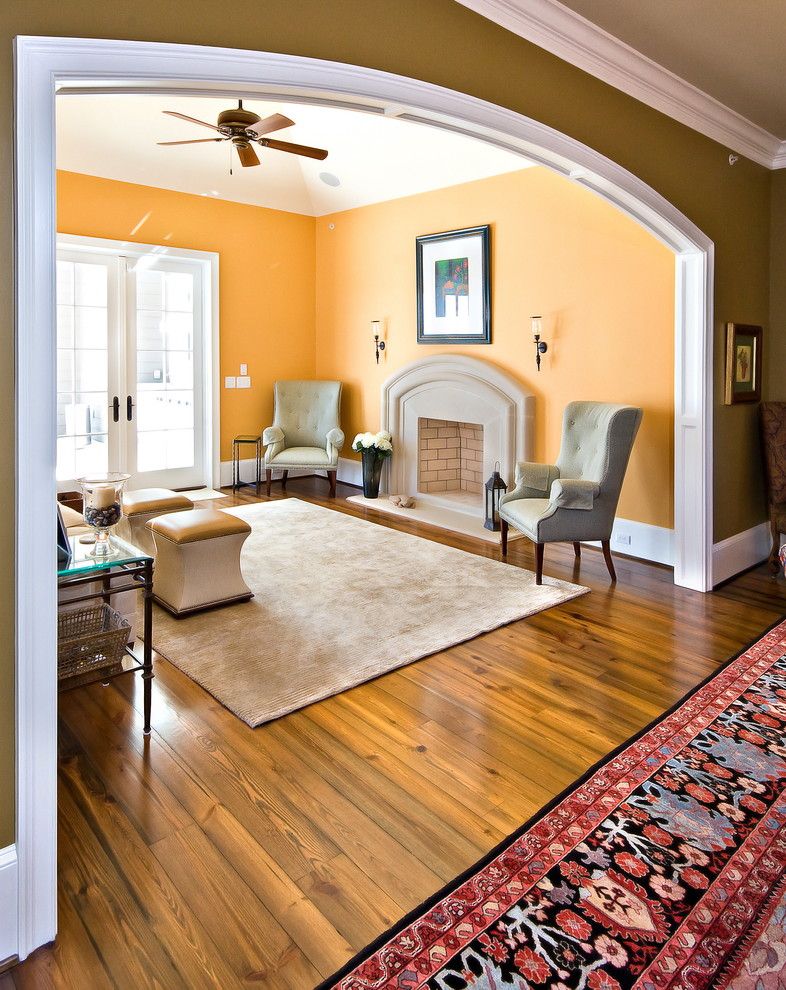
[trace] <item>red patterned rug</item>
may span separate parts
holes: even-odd
[[[700,990],[774,990],[786,985],[786,622],[782,622],[727,664],[659,720],[600,763],[482,861],[400,922],[317,990],[621,990]]]

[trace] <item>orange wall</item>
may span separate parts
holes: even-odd
[[[497,363],[520,379],[536,396],[534,457],[551,460],[558,451],[562,408],[574,397],[638,403],[646,410],[620,503],[620,516],[670,528],[673,524],[673,349],[674,265],[672,253],[634,223],[593,194],[539,167],[320,218],[316,218],[66,172],[58,172],[58,229],[62,232],[214,251],[220,254],[220,328],[221,377],[238,374],[240,361],[247,362],[254,386],[249,390],[221,390],[222,461],[231,458],[231,438],[272,422],[272,383],[277,377],[334,377],[344,382],[343,426],[349,440],[342,455],[352,457],[349,443],[357,431],[379,428],[379,385],[393,370],[414,359],[443,351],[465,353]],[[415,236],[490,222],[492,227],[492,345],[459,347],[415,344]],[[549,349],[539,375],[535,371],[528,316],[540,312]],[[377,368],[368,324],[375,318],[386,320],[388,350]],[[130,232],[149,213],[135,234]]]
[[[315,377],[315,221],[312,217],[61,171],[57,175],[57,219],[59,232],[216,252],[220,255],[219,274],[221,388],[220,393],[221,459],[230,460],[232,436],[259,430],[272,422],[272,383],[278,378]],[[253,386],[248,390],[224,390],[223,376],[239,374],[239,363],[247,363]]]
[[[540,167],[327,216],[317,219],[316,376],[344,380],[343,427],[350,440],[359,430],[378,430],[380,385],[395,369],[417,358],[442,352],[464,353],[491,361],[518,377],[536,396],[534,458],[552,460],[558,452],[563,407],[573,398],[635,403],[644,407],[644,417],[621,498],[619,514],[626,518],[671,528],[673,524],[674,257],[671,252],[631,220],[593,194]],[[492,275],[492,344],[460,347],[416,344],[415,236],[490,223],[491,229]],[[549,347],[540,374],[536,374],[528,317],[540,313]],[[386,321],[387,349],[379,367],[375,366],[370,320]]]

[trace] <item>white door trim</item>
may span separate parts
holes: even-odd
[[[713,245],[706,235],[661,195],[625,169],[572,138],[513,111],[432,84],[363,67],[287,55],[170,44],[85,39],[20,37],[15,40],[16,302],[16,466],[17,848],[19,860],[19,958],[53,938],[56,931],[56,618],[54,529],[38,523],[52,515],[55,495],[55,414],[54,309],[55,183],[54,106],[57,87],[78,86],[98,89],[145,89],[308,99],[391,113],[465,133],[518,152],[597,192],[659,237],[677,254],[677,288],[675,406],[675,582],[699,590],[711,589]]]
[[[197,263],[202,271],[202,352],[204,465],[208,473],[204,483],[209,487],[220,487],[220,386],[219,347],[220,335],[218,309],[219,253],[181,248],[80,235],[56,233],[57,244],[82,253],[108,253],[129,258],[141,258],[151,254],[171,256],[174,260],[183,259]]]

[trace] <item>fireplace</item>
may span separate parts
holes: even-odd
[[[417,495],[419,502],[459,511],[483,518],[483,484],[499,461],[502,477],[512,487],[516,461],[532,459],[531,437],[534,397],[510,375],[483,359],[454,355],[426,357],[407,365],[390,377],[382,387],[381,426],[393,435],[394,455],[387,464],[383,484],[388,494]]]
[[[422,494],[441,493],[470,502],[479,500],[483,487],[483,424],[443,420],[420,417],[418,423],[418,492]]]

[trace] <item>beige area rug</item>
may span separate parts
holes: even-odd
[[[227,509],[253,526],[241,557],[244,577],[256,596],[249,602],[176,620],[156,607],[152,641],[156,650],[252,727],[256,726],[490,630],[587,593],[587,588],[547,578],[539,588],[533,573],[295,499]]]

